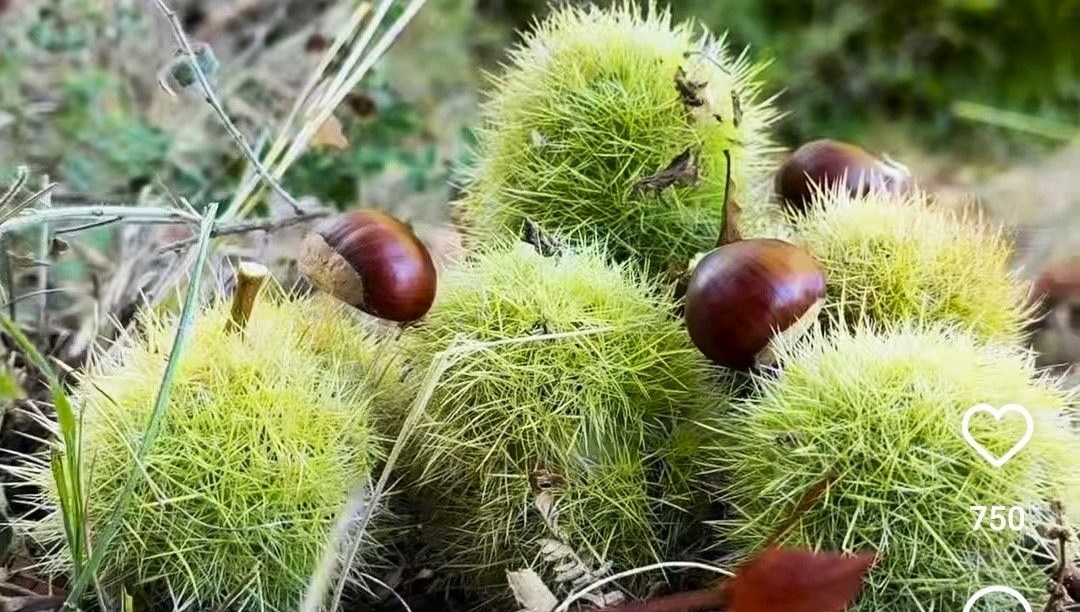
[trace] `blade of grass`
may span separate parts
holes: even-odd
[[[216,219],[217,203],[212,203],[208,207],[201,223],[197,252],[190,275],[190,283],[185,297],[172,347],[148,424],[136,457],[137,465],[133,466],[121,495],[100,537],[94,546],[91,556],[76,577],[69,592],[64,608],[75,609],[83,593],[95,576],[98,568],[102,562],[112,540],[121,527],[126,508],[144,471],[142,465],[160,430],[169,401],[173,381],[182,355],[190,335],[197,306],[202,275],[209,252],[210,240]]]
[[[348,93],[356,88],[374,65],[386,52],[420,9],[424,6],[426,0],[411,0],[397,19],[387,29],[376,43],[367,53],[355,68],[349,71],[345,80],[340,78],[345,75],[344,71],[338,74],[322,98],[318,100],[318,106],[312,108],[312,116],[306,118],[298,133],[294,136],[287,150],[278,163],[277,171],[283,172],[293,164],[307,148],[316,131],[325,123]],[[258,202],[249,201],[237,212],[241,217],[246,216]]]
[[[353,37],[371,8],[370,3],[365,2],[356,6],[345,25],[339,29],[331,45],[323,54],[318,65],[311,74],[295,100],[286,118],[278,128],[278,133],[270,148],[263,157],[263,164],[269,168],[273,168],[288,142],[288,138],[293,132],[293,126],[302,109],[308,104],[311,95],[322,80],[324,74],[347,41]],[[237,208],[251,197],[259,197],[256,189],[259,185],[260,179],[257,173],[252,173],[243,180],[221,216],[222,220],[234,218]],[[281,179],[284,173],[276,169],[272,171],[276,178]]]
[[[1080,135],[1080,128],[1064,123],[972,102],[959,101],[953,104],[952,110],[955,115],[963,119],[974,121],[1059,141],[1069,141]]]
[[[6,203],[0,209],[0,223],[3,223],[31,207],[34,203],[50,194],[58,185],[58,183],[47,183],[38,191],[9,208]]]
[[[16,302],[13,298],[15,290],[14,279],[10,257],[11,243],[10,236],[0,232],[0,286],[2,286],[2,293],[5,300],[8,312],[7,315],[13,322],[16,317]]]
[[[354,90],[371,68],[385,53],[427,0],[411,0],[396,19],[383,31],[377,42],[369,49],[365,49],[371,40],[368,31],[375,32],[382,24],[383,18],[389,13],[380,6],[355,44],[367,51],[361,55],[355,66],[343,63],[325,91],[305,108],[303,121],[296,133],[291,136],[286,150],[275,162],[271,173],[279,179],[307,148],[316,131],[324,124],[350,91]],[[250,196],[234,211],[229,212],[237,217],[246,217],[257,205],[259,200]],[[355,47],[350,46],[350,58]],[[387,10],[391,2],[385,2]]]
[[[16,179],[9,187],[0,198],[0,211],[2,211],[21,189],[25,183],[29,175],[29,169],[25,166],[18,166],[16,173]]]
[[[4,314],[0,314],[0,326],[15,342],[25,356],[44,377],[48,385],[56,414],[59,433],[64,452],[54,451],[51,457],[51,468],[57,487],[65,533],[74,568],[79,572],[83,566],[85,545],[83,513],[83,496],[81,474],[81,457],[78,451],[80,434],[74,409],[55,371],[34,343],[24,334],[15,321]]]

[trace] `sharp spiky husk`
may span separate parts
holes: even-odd
[[[825,314],[854,323],[866,319],[882,325],[902,321],[955,324],[984,339],[1016,343],[1021,339],[1029,314],[1027,285],[1010,271],[1012,246],[1002,231],[973,214],[940,208],[926,192],[897,195],[878,191],[854,198],[839,187],[818,191],[808,213],[792,217],[796,236],[822,264],[828,276],[829,297]]]
[[[495,90],[484,108],[477,160],[464,181],[466,196],[460,203],[467,231],[476,234],[478,242],[507,231],[518,232],[525,217],[567,235],[599,239],[608,244],[617,257],[661,272],[684,269],[691,257],[714,246],[723,216],[729,155],[734,184],[741,187],[756,183],[769,171],[773,146],[766,131],[778,115],[769,101],[760,99],[759,66],[744,52],[733,56],[724,41],[687,23],[674,24],[668,11],[627,2],[608,9],[565,6],[537,25],[511,53],[506,73],[495,79]],[[656,189],[641,185],[643,180],[662,172],[683,152],[692,152],[697,176],[685,176],[670,187]],[[687,104],[675,84],[680,68],[685,72],[684,82],[700,84],[694,105]]]
[[[440,540],[445,563],[458,567],[474,586],[502,586],[506,570],[536,565],[544,539],[562,541],[595,568],[610,564],[623,569],[669,557],[695,506],[688,480],[695,439],[685,426],[718,400],[708,368],[670,312],[671,305],[634,270],[609,265],[600,249],[591,248],[543,258],[531,245],[503,245],[477,254],[442,280],[440,297],[425,323],[411,333],[411,351],[421,361],[452,345],[464,348],[445,374],[420,426],[410,456],[413,493],[430,507],[430,536]]]
[[[758,377],[755,396],[736,405],[727,427],[716,429],[715,446],[702,453],[721,502],[730,506],[729,518],[715,523],[720,546],[737,556],[752,554],[797,511],[799,516],[779,541],[784,544],[845,551],[871,550],[881,554],[856,610],[956,610],[979,588],[999,583],[1019,589],[1033,602],[1045,599],[1046,575],[1029,548],[1041,541],[1034,526],[1047,523],[1047,503],[1059,499],[1076,518],[1080,477],[1072,464],[1080,449],[1080,437],[1066,414],[1074,397],[1037,373],[1029,355],[1012,348],[989,346],[956,329],[919,330],[905,325],[880,333],[862,327],[827,338],[818,333],[800,343],[780,346],[782,372]],[[1026,447],[1001,468],[994,467],[965,443],[961,427],[963,414],[973,405],[1023,404],[1034,417],[1034,435]],[[999,457],[1024,435],[1022,419],[996,421],[984,414],[972,420],[972,435]],[[975,515],[970,506],[1023,506],[1028,514],[1024,531],[973,529]]]
[[[352,318],[342,306],[326,301],[281,297],[261,301],[243,333],[226,332],[229,304],[216,303],[197,316],[189,346],[183,353],[160,434],[148,454],[143,481],[126,509],[114,507],[133,465],[165,364],[176,321],[170,313],[147,313],[137,336],[127,337],[93,360],[80,380],[76,398],[83,426],[82,437],[91,537],[115,512],[123,512],[123,525],[106,553],[97,577],[106,590],[134,592],[201,609],[295,610],[337,519],[351,493],[367,481],[382,447],[368,424],[381,382],[366,374],[389,371],[381,341]],[[42,564],[48,573],[66,573],[70,568],[46,457],[22,470],[23,477],[41,486],[39,504],[46,517],[17,524],[46,548]]]

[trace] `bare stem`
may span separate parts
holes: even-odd
[[[38,290],[39,295],[37,315],[37,339],[41,348],[46,348],[48,344],[48,290],[50,266],[46,264],[37,270]],[[52,238],[51,229],[48,223],[43,223],[40,228],[37,255],[39,261],[48,262]],[[41,209],[46,210],[51,208],[51,197],[47,191],[41,202]],[[47,176],[42,179],[42,186],[44,190],[49,187],[49,181]]]
[[[276,220],[253,222],[241,222],[220,225],[213,230],[212,236],[217,237],[242,234],[259,231],[272,232],[328,216],[331,212],[327,210],[308,212]],[[160,248],[159,252],[174,252],[186,249],[196,242],[196,238],[190,238],[168,244]]]
[[[198,215],[179,210],[157,207],[117,206],[99,205],[101,206],[80,206],[57,208],[41,208],[22,213],[0,223],[0,234],[7,234],[45,223],[68,220],[88,221],[109,219],[113,217],[131,223],[152,223],[169,224],[182,223],[197,224],[202,220]]]
[[[739,226],[741,209],[736,197],[734,181],[732,177],[732,162],[730,150],[725,149],[723,153],[726,160],[726,170],[724,198],[721,224],[716,246],[720,247],[743,239]]]
[[[13,200],[15,196],[26,182],[29,172],[28,168],[24,166],[20,166],[17,170],[16,179],[0,198],[0,210],[2,210],[9,202]]]
[[[176,39],[186,55],[204,93],[205,99],[221,120],[223,125],[259,174],[282,199],[291,207],[296,214],[302,214],[303,210],[293,196],[287,192],[263,165],[243,135],[228,115],[210,83],[207,76],[198,62],[191,43],[184,31],[179,16],[162,0],[156,0],[157,5],[170,23]]]
[[[269,271],[267,267],[259,263],[244,261],[238,265],[236,286],[230,314],[230,318],[226,325],[226,330],[230,332],[240,332],[244,330],[260,291],[269,276]]]

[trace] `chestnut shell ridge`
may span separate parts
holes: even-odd
[[[419,319],[427,313],[434,301],[436,290],[436,270],[429,252],[409,226],[388,214],[373,210],[358,210],[327,220],[314,232],[333,253],[324,262],[324,267],[334,269],[331,276],[316,271],[304,270],[315,285],[365,312],[390,321],[407,322]],[[319,244],[307,250],[323,250]]]
[[[826,295],[826,279],[824,271],[814,258],[801,248],[781,240],[769,239],[753,239],[735,242],[711,251],[695,267],[687,289],[684,313],[688,331],[694,343],[705,356],[717,364],[734,369],[747,370],[754,366],[775,335],[788,329],[803,319]]]

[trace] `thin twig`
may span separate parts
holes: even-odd
[[[59,183],[46,183],[41,189],[23,200],[13,207],[7,210],[0,211],[0,223],[4,222],[20,213],[24,210],[28,208],[38,200],[52,192]]]
[[[242,234],[260,231],[272,232],[328,216],[331,211],[321,210],[320,211],[306,212],[298,215],[275,220],[255,222],[242,222],[219,225],[212,233],[212,237],[217,237]],[[196,242],[197,238],[188,238],[165,245],[159,249],[159,253],[174,252],[184,250]]]
[[[120,220],[120,217],[112,217],[110,218],[86,223],[70,227],[60,228],[53,232],[54,236],[64,235],[65,234],[76,233],[87,230],[112,224]]]
[[[14,297],[2,305],[3,308],[8,308],[23,301],[24,300],[39,297],[43,294],[66,293],[68,289],[61,287],[48,289],[31,291]]]
[[[184,31],[183,26],[177,14],[162,0],[156,0],[157,5],[170,23],[176,39],[186,55],[193,71],[202,88],[206,101],[220,118],[223,125],[259,174],[284,201],[299,215],[303,213],[303,209],[292,195],[288,193],[263,165],[242,134],[229,116],[198,62],[190,41]]]
[[[774,531],[761,548],[766,549],[779,543],[810,508],[814,504],[826,493],[828,489],[838,481],[841,475],[834,464],[819,481],[802,495],[796,504]]]
[[[0,198],[0,210],[2,210],[15,196],[21,189],[25,183],[29,175],[29,169],[25,166],[19,166],[17,170],[16,179],[8,189]]]
[[[7,299],[8,315],[12,320],[16,320],[16,312],[14,295],[15,289],[14,278],[10,254],[11,240],[8,234],[0,232],[0,284],[2,284],[4,297]]]
[[[1058,563],[1053,576],[1053,584],[1050,590],[1050,595],[1043,612],[1057,612],[1065,610],[1066,602],[1070,599],[1069,594],[1065,586],[1067,571],[1070,565],[1067,555],[1067,545],[1070,534],[1064,523],[1062,503],[1056,500],[1051,502],[1051,511],[1054,518],[1054,524],[1047,529],[1047,537],[1056,540],[1058,545]]]
[[[48,292],[50,265],[44,265],[37,270],[37,290],[39,294],[37,317],[37,339],[40,347],[47,352],[48,340]],[[43,223],[40,228],[38,246],[36,254],[38,259],[48,262],[50,255],[52,240],[51,229],[48,223]],[[46,175],[41,182],[45,193],[40,206],[40,210],[48,210],[51,206],[51,199],[47,190],[50,183]]]
[[[98,220],[115,216],[128,223],[174,224],[179,223],[196,224],[200,222],[201,217],[180,210],[157,207],[141,207],[100,205],[42,209],[37,209],[20,214],[0,223],[0,234],[8,234],[41,224],[67,220]]]

